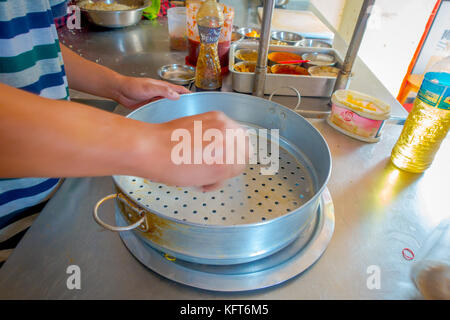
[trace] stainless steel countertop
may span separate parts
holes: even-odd
[[[304,273],[280,285],[271,288],[235,294],[211,292],[192,288],[162,278],[139,263],[127,250],[117,234],[104,230],[95,223],[92,217],[92,210],[98,199],[114,191],[111,177],[67,179],[43,211],[0,271],[0,299],[75,299],[80,298],[121,299],[400,299],[421,298],[410,279],[409,274],[413,261],[407,261],[402,255],[402,249],[406,247],[417,253],[427,234],[444,218],[450,215],[446,198],[450,185],[450,137],[445,140],[431,168],[423,174],[410,174],[394,168],[389,161],[390,152],[401,130],[401,126],[386,124],[380,143],[369,144],[352,139],[337,132],[320,119],[310,119],[311,123],[324,135],[332,153],[333,167],[328,187],[333,199],[335,210],[335,231],[329,246],[319,261]],[[164,32],[164,23],[143,21],[139,26],[131,28],[125,37],[125,30],[105,31],[100,34],[72,33],[62,36],[63,42],[79,45],[84,56],[92,59],[96,57],[104,64],[133,75],[156,76],[156,68],[164,63],[180,62],[184,55],[168,51],[168,41],[158,34]],[[384,87],[355,79],[351,84],[378,97],[393,99]],[[66,270],[69,265],[79,265],[81,272],[81,290],[68,290],[66,284],[68,277]],[[368,267],[376,265],[380,271],[380,289],[369,289],[366,284],[369,276]],[[127,111],[113,103],[92,100],[86,102],[101,108],[123,114]],[[102,208],[102,216],[106,221],[113,222],[114,209],[112,203],[106,203]],[[370,77],[372,73],[362,70],[360,77]],[[144,54],[143,48],[153,48]],[[97,50],[85,51],[89,47]],[[120,56],[113,53],[122,52]]]
[[[184,64],[186,52],[170,51],[166,17],[153,21],[143,20],[136,26],[123,29],[106,29],[90,25],[79,30],[61,29],[59,33],[61,42],[79,54],[88,59],[109,67],[123,74],[134,76],[158,78],[157,72],[158,68],[166,64],[179,63]],[[350,83],[350,88],[376,97],[391,105],[393,117],[406,117],[407,113],[399,103],[387,90],[363,62],[360,58],[357,58],[353,69],[354,77]],[[258,26],[257,5],[261,2],[257,0],[251,0],[244,2],[237,0],[221,1],[238,7],[243,10],[236,10],[234,24],[240,26]],[[297,1],[288,3],[288,9],[303,10],[312,10],[335,34],[333,46],[344,59],[347,45],[335,30],[314,7],[307,2]],[[300,106],[301,110],[318,111],[329,111],[329,98],[316,98],[304,97]],[[296,97],[275,96],[273,100],[286,106],[292,108],[297,104]],[[231,76],[229,73],[223,80],[222,91],[232,91]]]

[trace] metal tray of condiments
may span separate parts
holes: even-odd
[[[277,90],[276,94],[290,96],[297,94],[287,87],[293,87],[297,88],[302,96],[307,97],[331,97],[333,89],[337,78],[333,77],[302,75],[278,74],[268,73],[266,76],[264,94],[270,94]],[[229,55],[229,68],[232,78],[232,90],[243,93],[253,93],[254,72],[238,72],[234,70],[234,64],[241,61],[235,57],[235,52],[240,49],[258,49],[258,42],[252,41],[240,41],[231,45]],[[275,45],[269,45],[269,52],[287,52],[294,53],[301,56],[306,53],[323,53],[333,55],[336,59],[335,67],[341,68],[343,61],[335,49],[331,48],[308,47]]]

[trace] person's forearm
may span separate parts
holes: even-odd
[[[97,176],[121,174],[128,175],[137,175],[143,172],[137,172],[134,160],[146,153],[151,154],[158,153],[151,147],[158,144],[154,141],[157,137],[155,130],[158,125],[144,123],[73,102],[46,99],[0,83],[0,177],[66,177]],[[152,176],[150,159],[146,176]]]
[[[117,100],[117,95],[119,91],[118,87],[123,76],[116,72],[106,67],[83,58],[65,46],[61,44],[61,49],[65,66],[69,87],[76,90],[111,99]]]

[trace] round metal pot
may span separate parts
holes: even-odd
[[[331,170],[331,157],[329,149],[323,137],[308,121],[293,111],[272,101],[248,95],[218,92],[204,92],[184,95],[178,101],[160,100],[142,107],[129,114],[129,118],[152,123],[162,123],[178,118],[218,110],[249,128],[279,129],[280,165],[279,173],[265,176],[252,170],[252,166],[241,176],[228,180],[221,190],[204,193],[188,188],[176,188],[154,183],[138,177],[112,176],[118,193],[100,199],[94,210],[94,218],[101,225],[110,230],[118,231],[134,229],[139,238],[153,247],[175,258],[197,263],[219,265],[243,263],[263,258],[280,250],[299,237],[306,246],[314,231],[314,224],[321,195],[328,181]],[[103,202],[116,197],[118,207],[130,226],[114,227],[103,222],[98,215],[98,209]],[[308,195],[302,200],[303,194]]]

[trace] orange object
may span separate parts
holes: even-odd
[[[416,63],[421,50],[436,16],[438,10],[441,4],[442,0],[437,0],[432,12],[425,27],[424,33],[423,33],[412,59],[410,63],[406,74],[403,80],[398,94],[397,99],[402,105],[404,104],[408,95],[411,91],[418,92],[421,83],[423,79],[424,75],[416,74],[411,74],[412,71]]]
[[[399,93],[397,97],[397,99],[403,106],[408,96],[411,91],[416,92],[420,89],[420,86],[423,80],[424,76],[423,74],[410,74],[405,77],[406,81],[404,80],[403,86]]]
[[[248,36],[247,37],[259,38],[260,36],[260,34],[256,31],[254,30],[244,35]]]
[[[285,61],[296,60],[302,60],[302,57],[296,54],[287,52],[273,52],[268,55],[268,59],[273,62],[277,63]]]
[[[282,74],[301,75],[309,75],[308,71],[304,68],[296,65],[278,64],[277,65],[273,65],[271,68],[271,72],[277,74]]]

